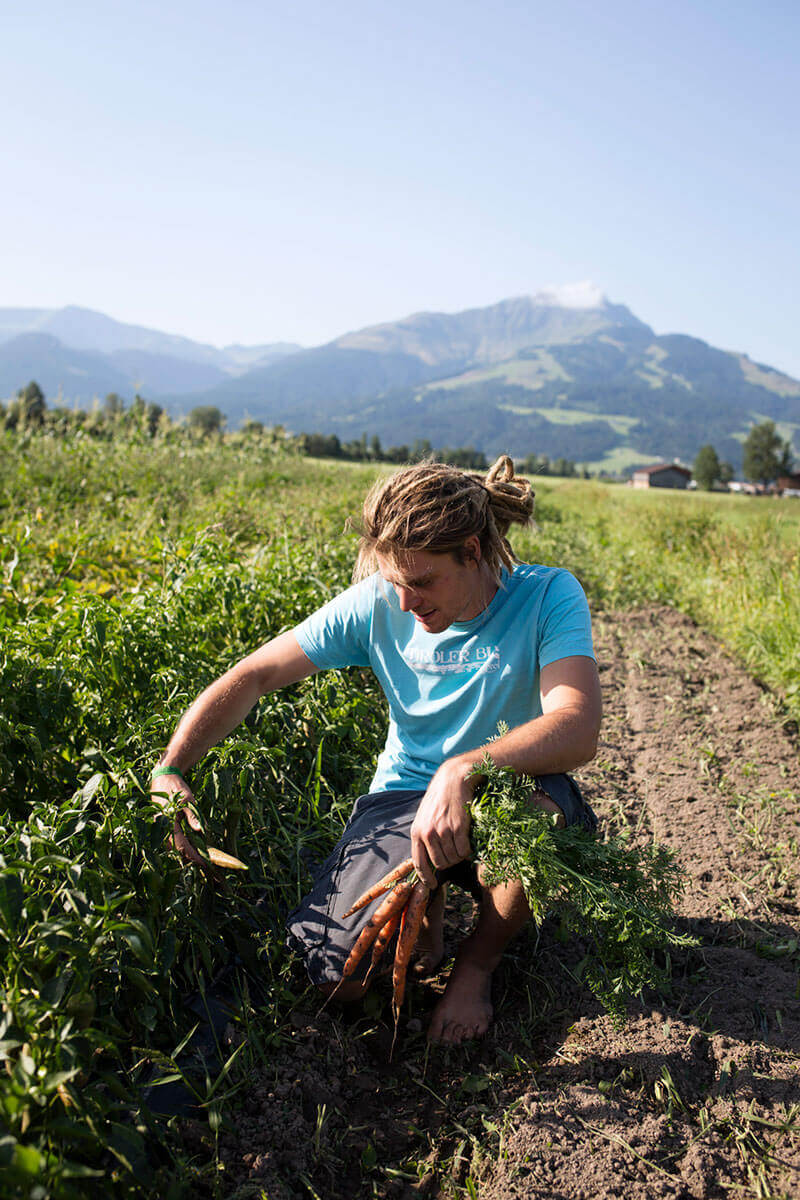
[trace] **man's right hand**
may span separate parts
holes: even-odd
[[[316,672],[317,668],[301,649],[294,631],[286,631],[243,659],[203,691],[183,715],[160,760],[160,766],[198,762],[211,746],[218,743],[240,724],[262,696],[271,691],[299,681]],[[173,816],[173,844],[185,861],[209,868],[190,841],[187,831],[203,832],[192,791],[179,774],[163,773],[151,779],[150,790],[152,801]]]
[[[202,825],[197,815],[194,795],[189,787],[179,775],[165,774],[151,780],[151,801],[170,814],[174,814],[174,819],[172,840],[175,848],[186,862],[204,866],[204,861],[185,832],[184,825],[197,832],[202,832]]]

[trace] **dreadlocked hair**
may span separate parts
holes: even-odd
[[[427,461],[403,469],[387,479],[377,481],[366,496],[362,512],[358,559],[353,574],[354,582],[364,578],[377,570],[377,553],[399,561],[406,553],[423,550],[433,553],[451,553],[462,563],[464,542],[474,534],[479,538],[483,559],[499,583],[503,565],[510,571],[517,559],[507,539],[508,530],[513,522],[525,526],[532,520],[534,493],[528,480],[515,476],[513,462],[509,456],[501,455],[484,477],[439,462]]]

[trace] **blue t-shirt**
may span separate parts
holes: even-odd
[[[519,563],[510,574],[504,570],[500,586],[487,608],[471,621],[456,622],[440,633],[426,632],[410,612],[401,611],[394,590],[378,573],[347,589],[302,622],[294,631],[301,649],[319,669],[370,665],[387,697],[390,719],[386,742],[371,785],[371,791],[426,787],[443,760],[483,745],[496,735],[499,721],[513,728],[542,714],[539,680],[540,668],[562,658],[575,655],[593,657],[590,616],[584,592],[575,577],[565,570]]]

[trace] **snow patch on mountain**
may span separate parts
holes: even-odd
[[[536,293],[533,298],[534,303],[544,306],[551,306],[572,309],[591,309],[603,307],[606,302],[604,294],[599,286],[590,281],[583,281],[574,283],[544,288]]]

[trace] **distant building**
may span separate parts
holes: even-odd
[[[737,481],[733,480],[728,483],[728,490],[733,493],[751,495],[761,496],[766,494],[764,485],[760,483]]]
[[[731,481],[728,485],[728,491],[743,494],[761,496],[765,495],[794,497],[800,494],[800,473],[793,473],[781,476],[776,480],[768,485],[758,482]]]
[[[776,489],[778,493],[784,495],[788,493],[792,496],[800,490],[800,473],[794,473],[781,476],[776,480]]]
[[[691,479],[691,470],[674,463],[668,464],[658,464],[636,470],[632,477],[632,487],[637,488],[649,488],[656,487],[678,489],[686,489]]]

